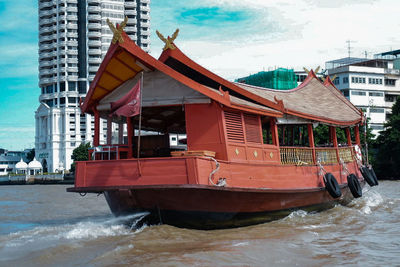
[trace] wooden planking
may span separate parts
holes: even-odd
[[[183,158],[178,158],[174,159],[140,159],[140,165],[141,175],[139,175],[138,161],[134,159],[130,160],[106,161],[90,161],[77,163],[77,167],[80,171],[82,167],[86,170],[84,174],[82,171],[77,172],[76,181],[77,186],[80,185],[96,187],[97,186],[118,186],[141,185],[168,184],[186,184],[188,180],[185,159]]]

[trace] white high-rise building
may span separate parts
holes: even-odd
[[[106,21],[108,18],[113,24],[120,23],[127,16],[128,22],[124,30],[134,41],[146,51],[150,50],[150,0],[39,0],[39,85],[41,89],[40,104],[35,114],[36,126],[35,146],[37,159],[42,163],[45,171],[53,172],[64,170],[69,170],[72,163],[71,155],[73,150],[83,142],[91,142],[94,130],[94,121],[92,117],[81,113],[79,106],[79,100],[84,98],[92,81],[109,46],[113,35]],[[105,132],[101,132],[101,138],[104,139]]]
[[[396,100],[400,95],[400,56],[400,50],[395,51],[391,51],[375,55],[375,59],[359,58],[345,58],[326,62],[326,68],[331,77],[336,75],[336,79],[333,81],[336,87],[357,107],[363,109],[368,118],[370,118],[369,124],[373,134],[378,135],[380,131],[384,130],[384,126],[392,112],[392,106]]]

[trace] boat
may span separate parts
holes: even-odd
[[[75,185],[66,191],[81,193],[103,193],[113,214],[117,216],[146,212],[143,222],[150,224],[167,224],[179,227],[199,229],[215,229],[237,227],[261,223],[284,217],[295,210],[320,211],[341,204],[345,205],[362,194],[362,188],[366,182],[373,186],[377,184],[372,171],[362,159],[359,128],[365,121],[362,111],[358,109],[343,96],[328,76],[323,83],[311,69],[302,84],[291,90],[273,90],[229,81],[206,69],[191,59],[179,49],[175,43],[178,31],[171,37],[165,38],[158,33],[165,44],[162,54],[157,59],[146,53],[129,38],[120,25],[113,28],[114,38],[81,106],[82,113],[94,115],[94,136],[93,147],[89,151],[89,160],[76,162]],[[184,149],[172,151],[168,141],[168,134],[186,135]],[[326,125],[328,130],[324,146],[318,146],[314,139],[314,130],[319,125]],[[339,143],[336,136],[339,129],[346,132],[347,142]],[[105,141],[100,144],[100,135],[104,135]]]

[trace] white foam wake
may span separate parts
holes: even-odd
[[[37,245],[42,246],[43,244],[56,243],[72,240],[91,240],[103,237],[117,236],[130,235],[142,231],[146,226],[142,227],[133,232],[132,229],[136,229],[135,226],[141,219],[145,217],[148,213],[139,213],[128,216],[107,218],[93,220],[83,221],[71,224],[65,224],[49,226],[40,226],[29,230],[21,231],[9,234],[9,235],[0,237],[0,241],[4,241],[5,247],[6,248]]]

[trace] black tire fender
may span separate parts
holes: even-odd
[[[373,171],[372,165],[369,169],[370,172],[374,180],[375,184],[375,186],[379,185],[379,183],[376,175],[374,169]]]
[[[330,173],[326,173],[324,176],[324,180],[325,186],[326,189],[333,198],[339,198],[342,194],[338,183],[334,176]]]
[[[362,175],[367,183],[372,187],[376,185],[375,180],[372,175],[372,174],[369,169],[370,168],[365,167],[361,167],[360,170],[362,174]]]
[[[362,189],[358,179],[355,175],[356,174],[351,174],[347,176],[347,178],[348,186],[354,198],[358,198],[362,196]]]

